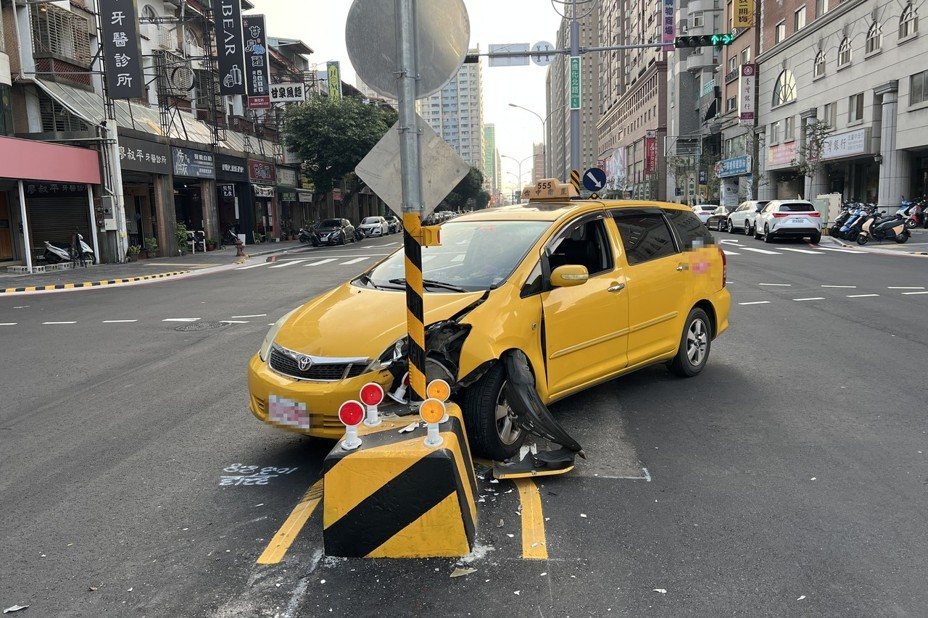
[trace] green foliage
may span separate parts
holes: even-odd
[[[150,257],[156,254],[158,250],[159,246],[157,240],[153,237],[146,237],[144,240],[144,245],[146,251]]]
[[[477,209],[485,208],[489,200],[489,194],[483,190],[484,175],[476,168],[471,168],[465,176],[445,199],[439,207],[440,210],[459,210],[469,208],[468,200],[473,199],[474,201],[473,207]]]
[[[175,227],[175,239],[179,251],[182,255],[187,253],[188,244],[188,237],[187,235],[188,231],[185,224],[181,223],[177,223]]]
[[[397,120],[395,109],[364,103],[360,99],[349,97],[333,100],[327,97],[315,96],[302,105],[289,107],[284,122],[284,138],[288,147],[296,152],[304,162],[304,173],[314,185],[316,192],[325,193],[337,186],[345,176],[353,172],[355,167]]]
[[[141,251],[141,246],[137,245],[129,245],[127,252],[127,261],[131,262],[137,260],[139,255]]]

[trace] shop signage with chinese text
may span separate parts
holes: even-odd
[[[752,165],[752,157],[748,155],[744,155],[722,160],[720,160],[718,168],[718,178],[732,177],[745,175],[750,173]]]
[[[270,184],[276,184],[277,177],[276,174],[276,167],[274,163],[257,160],[248,160],[248,164],[249,178],[252,182]]]
[[[243,39],[241,7],[239,0],[213,0],[212,4],[215,26],[219,81],[219,90],[221,95],[240,95],[246,93],[244,78],[244,43]]]
[[[650,174],[655,172],[657,168],[657,139],[655,131],[646,131],[645,142],[645,151],[644,174]]]
[[[164,175],[171,174],[171,154],[169,145],[118,135],[118,149],[121,168],[125,170]]]
[[[269,97],[269,62],[268,58],[264,15],[245,15],[242,20],[244,38],[245,78],[249,97]],[[248,104],[251,108],[251,100]]]
[[[304,83],[280,83],[271,85],[270,96],[271,103],[304,102],[305,100]]]
[[[87,185],[71,183],[23,183],[23,189],[25,197],[79,197],[88,198]]]
[[[99,0],[99,6],[105,77],[107,93],[112,99],[128,99],[142,97],[144,90],[139,40],[138,19],[135,3],[118,0]]]
[[[173,169],[174,176],[210,179],[215,178],[215,171],[214,167],[215,163],[213,153],[186,148],[172,147]]]
[[[755,107],[754,103],[755,95],[757,66],[753,64],[743,64],[741,67],[739,81],[739,95],[738,99],[739,119],[743,122],[753,123],[755,119]]]
[[[297,173],[294,169],[285,167],[277,166],[276,170],[277,172],[277,184],[281,186],[290,187],[297,187]]]
[[[798,142],[790,142],[771,146],[767,150],[767,168],[775,168],[792,167],[797,156],[798,152]]]
[[[822,148],[821,159],[826,160],[868,154],[869,152],[869,133],[868,128],[864,127],[850,131],[830,135],[825,138],[822,143]]]
[[[219,154],[216,161],[216,175],[219,180],[243,182],[248,182],[247,160],[241,158]]]

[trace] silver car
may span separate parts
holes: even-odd
[[[727,231],[731,233],[736,233],[740,232],[746,235],[752,235],[755,230],[755,219],[757,214],[768,204],[769,200],[749,200],[741,203],[728,217]]]

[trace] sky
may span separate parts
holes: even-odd
[[[526,107],[545,117],[545,84],[546,68],[531,65],[526,67],[487,67],[487,59],[483,57],[484,97],[484,122],[496,124],[497,148],[501,154],[521,160],[532,156],[532,142],[542,142],[542,124],[533,114],[508,106],[510,102]],[[256,7],[248,14],[261,13],[266,15],[268,33],[272,36],[302,39],[314,52],[308,59],[324,70],[326,61],[340,60],[343,81],[355,85],[355,73],[346,51],[345,26],[350,0],[251,0]],[[479,47],[482,52],[488,51],[488,44],[554,42],[560,18],[550,0],[464,0],[470,19],[470,48]],[[516,162],[503,158],[502,163],[502,180],[504,185],[515,184],[518,168]],[[522,164],[523,185],[531,180],[531,160]]]

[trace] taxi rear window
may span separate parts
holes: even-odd
[[[670,221],[677,235],[683,244],[683,249],[688,250],[696,247],[711,245],[715,242],[713,237],[706,227],[693,212],[684,210],[663,210]]]

